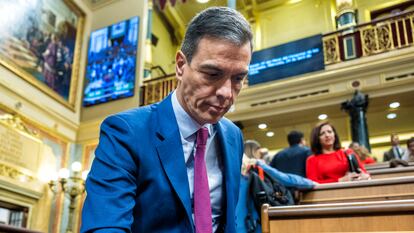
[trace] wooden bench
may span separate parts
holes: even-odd
[[[414,199],[414,176],[407,176],[405,177],[395,177],[380,179],[375,179],[363,181],[346,182],[325,184],[316,185],[313,190],[305,191],[301,191],[299,194],[299,204],[311,204],[334,203],[349,202],[372,201],[397,200],[400,199]]]
[[[377,169],[370,171],[369,172],[371,176],[372,179],[378,179],[394,177],[413,176],[414,176],[414,166],[410,166],[408,167],[399,167],[391,168]]]
[[[390,167],[389,162],[378,162],[380,163],[366,164],[365,167],[368,172],[371,172],[372,170],[381,169],[389,168]]]
[[[370,173],[374,170],[381,169],[391,168],[390,167],[390,166],[389,162],[381,162],[379,163],[369,164],[365,165],[366,170]],[[409,166],[414,166],[414,162],[408,162]]]
[[[294,233],[317,232],[380,232],[413,232],[414,228],[414,199],[408,200],[377,201],[365,202],[341,203],[302,205],[280,207],[271,207],[267,204],[262,206],[261,219],[263,233]]]

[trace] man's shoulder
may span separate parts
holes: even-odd
[[[104,119],[103,124],[107,124],[112,122],[116,122],[120,121],[126,124],[131,127],[135,127],[141,125],[143,126],[148,125],[148,121],[150,121],[151,117],[151,113],[153,112],[155,105],[150,105],[146,106],[133,108],[120,112],[110,115]]]
[[[117,117],[125,119],[129,119],[139,117],[144,117],[149,114],[152,110],[152,105],[147,105],[149,106],[138,107],[125,110],[114,114],[109,116],[110,117]]]
[[[384,152],[384,155],[388,155],[386,156],[393,154],[393,148],[391,147],[390,149]]]
[[[225,130],[229,130],[235,132],[240,132],[239,126],[238,128],[231,120],[230,120],[225,117],[222,117],[219,121],[220,125],[223,127],[224,127]]]
[[[276,153],[276,154],[275,156],[280,158],[289,154],[290,148],[291,147],[286,147],[288,148],[285,148]]]

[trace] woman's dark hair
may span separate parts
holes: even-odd
[[[322,146],[319,139],[321,128],[326,125],[332,126],[331,127],[335,136],[335,141],[333,147],[334,150],[339,150],[341,147],[340,139],[334,126],[328,122],[323,122],[316,125],[315,128],[312,129],[310,138],[311,144],[311,149],[312,151],[315,155],[322,154]]]

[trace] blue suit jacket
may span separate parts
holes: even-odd
[[[83,207],[81,232],[131,232],[154,233],[158,232],[179,233],[194,232],[194,226],[188,180],[179,130],[173,110],[170,96],[160,103],[127,111],[109,117],[101,124],[100,142],[95,152],[95,156],[86,184],[87,196]],[[243,140],[240,130],[228,120],[223,118],[218,123],[218,133],[223,155],[223,195],[224,221],[221,230],[227,233],[236,233],[235,212],[239,190],[241,159],[243,151]]]
[[[295,174],[306,178],[306,161],[308,157],[312,154],[311,150],[307,147],[296,144],[281,151],[276,154],[270,164],[273,167],[283,172],[288,173]]]

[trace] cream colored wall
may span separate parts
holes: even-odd
[[[257,18],[261,34],[261,45],[256,46],[256,50],[266,48],[285,43],[318,34],[334,31],[334,25],[332,20],[331,1],[307,0],[308,1],[303,1],[293,4],[286,4],[282,6],[265,11],[258,16]]]
[[[174,45],[170,38],[171,38],[159,15],[156,11],[153,11],[153,16],[152,33],[159,38],[157,46],[152,46],[152,56],[153,60],[152,63],[154,67],[158,65],[162,67],[167,74],[175,73],[175,54],[177,49],[177,45]],[[156,77],[160,74],[154,72],[152,77]]]
[[[135,107],[139,106],[139,83],[142,82],[144,59],[144,48],[146,31],[147,21],[147,1],[125,0],[121,1],[117,1],[102,8],[100,8],[93,12],[91,19],[91,29],[93,30],[98,29],[135,16],[139,16],[140,23],[139,30],[139,40],[138,44],[136,78],[134,96],[129,98],[122,99],[102,104],[89,107],[82,107],[81,122],[100,120],[111,114]]]
[[[404,2],[408,2],[410,0],[354,0],[357,10],[358,8],[358,12],[359,24],[360,24],[371,21],[370,15],[370,12],[376,10],[384,8]]]

